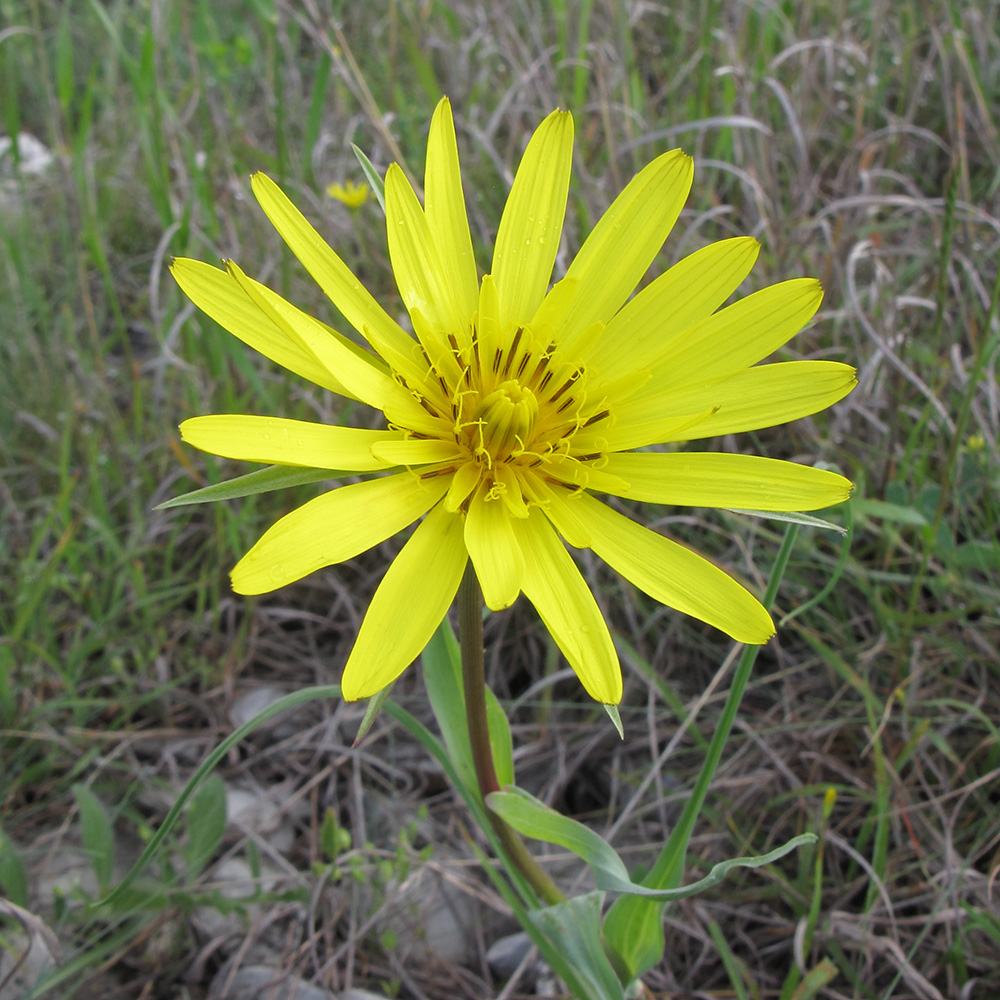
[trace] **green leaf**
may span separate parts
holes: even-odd
[[[494,694],[487,686],[486,696],[487,721],[490,743],[497,779],[501,786],[513,784],[515,780],[513,762],[513,746],[508,717]]]
[[[829,984],[838,973],[837,967],[829,958],[825,957],[806,974],[792,996],[792,1000],[813,1000],[819,991]]]
[[[63,8],[57,29],[55,54],[56,84],[57,98],[65,113],[68,109],[74,95],[74,56],[73,43],[71,35],[71,4],[67,3]]]
[[[651,888],[669,890],[679,887],[684,873],[687,847],[723,752],[760,647],[747,644],[740,655],[723,709],[718,718],[697,779],[683,810],[654,864],[643,878],[643,884]],[[662,957],[664,942],[661,914],[664,903],[633,895],[623,895],[615,901],[605,918],[603,928],[608,952],[627,974],[622,979],[639,977]],[[799,526],[792,522],[786,528],[785,535],[775,559],[762,603],[765,608],[771,608],[794,548]],[[852,525],[851,513],[844,514]]]
[[[619,710],[617,705],[605,704],[601,707],[603,707],[611,720],[616,729],[620,739],[624,740],[624,732]]]
[[[364,152],[355,144],[352,143],[352,148],[373,191],[385,215],[385,209],[384,182],[378,172]]]
[[[394,682],[392,682],[368,700],[365,713],[356,736],[352,745],[352,749],[356,748],[367,734],[382,708],[392,689]]]
[[[926,517],[914,507],[872,499],[858,499],[848,501],[856,513],[882,520],[909,525],[924,526],[928,523]]]
[[[11,841],[0,827],[0,892],[16,905],[26,909],[28,903],[28,889],[26,875],[23,864]]]
[[[214,774],[209,776],[193,798],[187,812],[188,845],[184,852],[189,878],[193,880],[201,871],[216,851],[224,834],[227,820],[227,807],[224,783],[219,776]]]
[[[958,545],[954,552],[954,561],[960,567],[977,570],[984,572],[993,572],[1000,564],[1000,546],[996,542],[990,543],[982,541],[968,541]]]
[[[779,521],[834,531],[846,535],[846,529],[841,525],[808,514],[797,512],[773,512],[744,509],[728,508],[731,512],[742,515]]]
[[[324,113],[328,106],[327,91],[332,63],[330,56],[325,52],[320,54],[316,67],[309,107],[305,123],[303,138],[304,162],[312,177],[312,153],[318,141]]]
[[[467,728],[459,644],[448,621],[444,619],[421,654],[422,672],[429,700],[449,756],[463,785],[472,792],[478,788]]]
[[[153,509],[158,510],[203,503],[233,499],[326,480],[339,478],[350,474],[342,470],[320,469],[280,466],[270,466],[234,479],[199,489],[163,502]]]
[[[181,791],[173,805],[136,862],[112,892],[99,902],[97,906],[107,906],[121,898],[162,847],[163,842],[180,818],[189,800],[218,763],[246,736],[263,724],[286,710],[314,700],[341,697],[340,686],[332,684],[312,687],[294,692],[279,699],[238,728],[216,746],[199,766]]]
[[[460,647],[449,622],[444,619],[421,656],[424,680],[429,699],[450,757],[461,780],[469,790],[478,790],[478,784],[469,739],[465,706]],[[501,784],[513,783],[512,739],[507,718],[494,694],[486,688],[487,722],[496,773]]]
[[[816,836],[811,833],[802,834],[763,856],[731,859],[716,864],[704,878],[688,885],[665,889],[648,888],[632,881],[624,863],[612,847],[595,832],[577,821],[562,815],[522,789],[510,787],[503,791],[490,794],[487,798],[488,807],[523,835],[564,847],[583,859],[592,870],[598,888],[662,901],[681,899],[695,894],[718,883],[734,868],[757,868],[781,858],[802,844],[815,842]]]
[[[113,859],[114,852],[112,824],[101,802],[88,786],[77,784],[72,788],[80,815],[82,840],[102,894],[106,891],[112,879]]]
[[[621,984],[603,949],[601,941],[600,916],[604,892],[594,891],[543,909],[528,911],[529,920],[555,943],[561,955],[572,968],[584,991],[579,1000],[625,1000]]]
[[[340,826],[335,812],[331,807],[327,807],[320,833],[320,847],[322,852],[331,863],[336,862],[340,855],[351,848],[352,840],[349,832]]]

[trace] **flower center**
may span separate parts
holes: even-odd
[[[540,414],[538,401],[531,389],[523,386],[515,380],[505,380],[496,389],[481,398],[473,416],[471,450],[478,457],[485,458],[488,465],[523,454],[531,440]]]
[[[491,343],[472,325],[464,345],[454,335],[447,338],[450,347],[432,359],[427,347],[437,346],[424,342],[425,375],[418,382],[401,379],[432,417],[433,433],[410,431],[418,438],[434,438],[457,445],[457,457],[421,472],[423,476],[453,475],[454,479],[445,504],[452,510],[465,509],[470,497],[479,489],[486,500],[503,499],[514,514],[525,517],[538,478],[577,483],[587,478],[580,463],[600,458],[599,454],[581,454],[572,441],[580,430],[610,417],[602,400],[588,397],[586,368],[563,357],[554,343],[536,338],[530,327],[518,327],[504,343]]]

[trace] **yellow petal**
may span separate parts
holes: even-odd
[[[616,704],[621,701],[622,683],[619,661],[606,624],[597,603],[566,549],[540,510],[534,507],[528,518],[511,520],[522,550],[531,556],[526,562],[522,588],[590,696],[601,703]]]
[[[379,409],[406,392],[384,370],[370,363],[345,345],[346,338],[332,336],[333,331],[262,284],[246,276],[233,261],[227,261],[227,269],[254,304],[291,339],[296,340],[308,351],[331,373],[336,372],[337,376],[356,398]]]
[[[602,383],[626,377],[637,371],[648,368],[669,349],[684,341],[689,327],[713,313],[736,289],[750,271],[759,253],[759,243],[751,237],[738,237],[711,244],[684,258],[629,300],[611,319],[599,343],[588,359],[600,376]]]
[[[228,272],[205,263],[187,258],[175,258],[170,267],[171,273],[183,291],[203,312],[244,343],[288,370],[321,387],[353,399],[358,399],[303,346],[299,339],[291,337],[262,311],[247,295]],[[346,337],[341,339],[344,345],[350,344]],[[342,336],[330,330],[337,338]],[[350,347],[360,351],[355,344]]]
[[[579,280],[580,292],[572,304],[565,319],[561,343],[566,350],[573,350],[575,338],[595,322],[607,323],[631,294],[661,248],[687,198],[693,177],[693,160],[680,150],[674,150],[657,157],[634,177],[606,211],[584,243],[565,276]]]
[[[318,569],[344,561],[374,546],[415,521],[439,500],[447,488],[447,478],[423,480],[407,471],[392,476],[338,488],[312,500],[286,515],[273,525],[238,563],[231,573],[233,590],[242,594],[267,593],[302,578]]]
[[[263,173],[257,172],[251,178],[252,189],[263,211],[291,250],[325,293],[353,327],[367,339],[374,349],[388,359],[391,353],[408,354],[412,340],[380,306],[350,269],[324,240],[275,183]]]
[[[467,561],[460,515],[446,513],[439,505],[428,514],[392,563],[374,595],[343,673],[342,693],[345,700],[352,701],[372,696],[396,679],[422,651],[447,612],[458,589]]]
[[[632,496],[627,492],[629,483],[617,475],[610,473],[606,465],[597,468],[593,462],[584,462],[566,460],[552,462],[544,466],[546,475],[565,484],[599,492]]]
[[[374,444],[402,440],[401,432],[350,428],[289,419],[235,414],[221,414],[190,418],[180,425],[182,440],[206,452],[232,459],[283,465],[361,472],[381,470],[401,463],[375,457],[371,451]]]
[[[591,543],[590,532],[584,520],[577,515],[576,498],[582,495],[578,489],[572,491],[556,486],[542,477],[533,477],[530,481],[532,498],[548,516],[553,525],[570,545],[578,549],[589,548]],[[557,512],[552,509],[559,508]]]
[[[411,438],[405,440],[398,436],[396,439],[385,439],[373,444],[373,455],[393,465],[417,466],[449,461],[458,457],[460,453],[456,443],[438,439],[426,440]]]
[[[683,506],[742,508],[766,511],[809,511],[831,506],[848,499],[852,488],[850,481],[833,472],[779,460],[740,454],[675,452],[671,453],[613,453],[602,471],[619,476],[628,483],[625,490],[597,488],[602,491],[646,502]]]
[[[425,175],[425,212],[429,228],[450,288],[461,315],[472,316],[478,305],[478,279],[462,186],[457,144],[450,102],[442,97],[432,117],[427,149]]]
[[[751,294],[689,328],[681,336],[666,346],[660,356],[652,361],[654,368],[653,383],[663,389],[753,366],[785,344],[811,319],[821,304],[823,293],[819,281],[813,278],[798,278],[772,285]]]
[[[478,307],[477,336],[477,349],[480,359],[480,367],[484,373],[493,370],[494,361],[502,347],[502,341],[499,323],[499,300],[496,285],[491,273],[483,276],[480,288]]]
[[[573,148],[573,121],[569,112],[555,111],[541,123],[529,141],[519,165],[503,211],[497,234],[491,271],[499,293],[501,331],[506,336],[511,327],[528,325],[545,294],[560,241],[567,199]]]
[[[738,641],[761,645],[775,633],[769,613],[750,593],[723,571],[699,555],[615,512],[593,497],[583,493],[575,502],[577,514],[585,519],[591,535],[591,548],[604,561],[641,590],[658,601],[719,628]],[[558,526],[559,508],[553,505],[550,515]]]
[[[401,297],[410,312],[419,311],[437,336],[439,350],[429,350],[433,359],[439,351],[448,347],[446,336],[450,333],[462,343],[467,339],[472,312],[464,310],[449,281],[451,276],[443,266],[426,217],[408,180],[398,164],[393,164],[386,170],[385,185],[388,247],[393,270]]]
[[[451,478],[447,494],[443,502],[445,509],[453,513],[458,512],[463,506],[468,498],[478,486],[481,479],[481,471],[477,463],[471,462],[460,463],[456,472]]]
[[[465,522],[465,545],[474,564],[487,607],[494,611],[501,610],[513,604],[519,593],[525,569],[525,560],[512,526],[513,518],[500,498],[486,500],[484,487],[480,487],[475,497],[471,500]]]
[[[583,452],[590,450],[626,451],[656,443],[693,440],[779,425],[822,410],[847,395],[857,383],[855,370],[848,365],[826,361],[797,361],[762,365],[701,383],[684,386],[650,397],[650,382],[637,396],[615,407],[615,426],[608,428],[585,429],[574,440],[574,447]]]

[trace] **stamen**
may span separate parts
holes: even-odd
[[[428,413],[437,418],[441,418],[442,414],[436,411],[426,399],[426,398],[414,392],[413,394],[418,402]]]
[[[452,466],[450,467],[444,468],[418,474],[421,480],[425,480],[445,475],[454,475],[457,471],[457,467]]]
[[[515,333],[506,357],[503,372],[504,377],[509,374],[511,364],[520,344],[521,339],[524,331],[523,327],[518,327]]]
[[[607,408],[593,415],[584,422],[583,427],[587,427],[604,419],[610,416],[610,412]]]
[[[550,398],[550,402],[554,402],[576,382],[582,373],[582,369],[578,369],[573,372],[568,379]]]

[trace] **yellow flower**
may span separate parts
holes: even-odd
[[[347,700],[371,696],[393,681],[419,654],[451,605],[468,559],[472,561],[489,607],[499,611],[524,592],[592,697],[608,705],[621,700],[620,665],[605,620],[566,547],[588,548],[652,598],[713,625],[741,642],[762,644],[775,632],[768,613],[748,591],[709,561],[601,503],[598,493],[663,504],[782,511],[819,509],[848,498],[851,483],[832,472],[756,456],[642,449],[775,425],[821,410],[847,394],[856,382],[853,368],[830,360],[756,364],[782,346],[813,316],[823,296],[818,280],[798,278],[766,288],[719,309],[750,271],[760,248],[752,238],[727,239],[691,254],[630,298],[682,210],[692,180],[692,160],[679,150],[662,154],[635,176],[596,225],[562,279],[549,288],[567,202],[573,139],[571,114],[557,110],[543,121],[526,147],[500,221],[490,272],[479,281],[468,225],[450,104],[442,99],[430,123],[423,207],[397,164],[385,176],[388,247],[394,275],[413,327],[413,336],[390,317],[272,181],[258,173],[251,182],[258,201],[287,244],[371,349],[366,351],[227,263],[225,271],[193,260],[175,260],[172,273],[192,301],[243,341],[305,379],[382,411],[386,428],[367,430],[243,414],[190,418],[180,426],[184,441],[222,457],[292,466],[386,474],[331,490],[278,520],[234,567],[231,584],[239,594],[262,594],[355,556],[419,520],[374,595],[342,677]]]
[[[326,194],[352,209],[356,209],[365,203],[369,195],[369,189],[367,185],[357,184],[349,180],[345,184],[333,183],[326,188]]]

